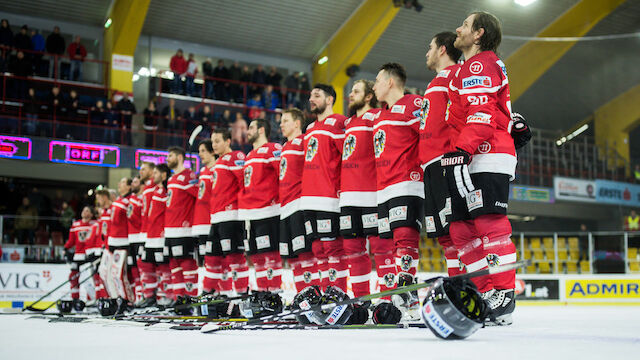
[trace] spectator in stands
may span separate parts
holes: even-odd
[[[28,33],[28,26],[24,24],[21,28],[19,33],[15,35],[14,39],[13,40],[13,47],[17,49],[18,50],[32,50],[32,44],[31,39]]]
[[[213,66],[211,58],[207,58],[205,62],[202,65],[203,74],[205,78],[204,80],[205,92],[205,96],[208,98],[213,98],[214,88],[214,81],[207,78],[213,77]]]
[[[186,95],[191,96],[199,96],[196,94],[194,94],[194,81],[198,71],[197,63],[196,63],[193,52],[188,55],[187,67],[185,75],[186,90],[185,88]]]
[[[33,88],[29,88],[27,97],[23,103],[23,110],[25,114],[26,119],[23,125],[23,131],[28,135],[36,135],[38,122],[37,122],[40,106],[35,94],[35,90]]]
[[[155,102],[152,100],[144,111],[143,129],[144,129],[146,134],[145,139],[145,147],[154,147],[156,140],[156,134],[158,127],[159,113],[156,108]]]
[[[187,63],[183,56],[183,52],[182,49],[178,49],[175,55],[171,57],[170,64],[170,70],[173,72],[174,76],[170,89],[171,93],[182,93],[182,83],[181,78],[187,70]]]
[[[247,143],[248,130],[247,121],[243,118],[242,113],[237,112],[235,121],[231,125],[231,133],[232,145],[231,145],[234,150],[240,150],[246,152],[244,147],[248,146],[250,152],[251,145]]]
[[[300,103],[301,109],[305,110],[309,110],[310,109],[309,100],[309,94],[311,90],[310,83],[307,76],[303,74],[300,80]]]
[[[204,105],[200,111],[198,112],[197,117],[198,125],[201,125],[203,127],[198,136],[198,140],[193,143],[198,143],[203,140],[209,139],[211,135],[211,130],[216,127],[213,121],[213,115],[211,109],[209,105]]]
[[[0,23],[0,72],[5,72],[10,53],[9,51],[13,44],[13,33],[10,27],[8,19],[2,19]]]
[[[581,233],[578,237],[579,261],[589,261],[589,249],[588,234],[588,230],[586,224],[582,223],[580,226],[580,231]]]
[[[67,109],[71,106],[74,101],[78,100],[78,95],[76,90],[72,89],[69,93],[69,99],[66,100],[66,104]]]
[[[132,116],[137,113],[135,106],[131,101],[127,92],[124,92],[121,100],[117,103],[116,108],[119,112],[122,118],[121,129],[124,133],[124,136],[122,137],[124,144],[131,145],[131,136],[132,120]]]
[[[253,95],[252,99],[248,101],[246,105],[250,108],[249,111],[249,120],[253,120],[259,117],[260,111],[264,106],[263,101],[262,103],[261,94],[257,93]]]
[[[66,48],[66,43],[63,37],[61,36],[59,27],[55,26],[52,33],[47,37],[46,42],[46,51],[51,54],[59,56],[63,55]],[[59,75],[60,67],[60,59],[52,58],[51,57],[49,65],[49,71],[50,77],[54,78]]]
[[[159,147],[164,148],[175,145],[177,145],[181,142],[175,140],[176,135],[182,135],[184,127],[180,112],[176,107],[175,99],[171,98],[169,100],[169,104],[163,108],[161,114],[163,121],[161,128],[163,133],[165,133],[168,138],[162,139],[164,141],[159,141]]]
[[[33,75],[33,71],[32,64],[29,58],[25,55],[23,51],[19,50],[16,55],[11,64],[10,68],[10,72],[19,78],[14,79],[14,94],[13,98],[18,99],[24,99],[28,88],[28,82],[25,78]]]
[[[274,116],[274,110],[280,106],[280,94],[275,91],[272,85],[267,85],[263,94],[263,107],[271,112],[267,112],[267,120],[272,120]]]
[[[241,81],[246,83],[250,83],[252,80],[252,74],[249,68],[246,64],[242,69],[241,77]],[[246,95],[248,98],[252,96],[252,87],[250,87],[246,84],[241,85],[245,88],[242,95],[243,101],[239,101],[240,103],[244,102],[245,98]]]
[[[82,113],[84,112],[80,107],[79,103],[79,99],[77,97],[72,100],[67,108],[67,119],[70,123],[71,129],[71,138],[79,140],[87,140],[87,117]]]
[[[22,200],[22,206],[18,208],[16,215],[18,217],[15,222],[15,228],[19,243],[24,244],[33,244],[34,237],[38,222],[38,211],[36,207],[31,204],[28,197],[24,197]]]
[[[224,61],[219,59],[217,65],[213,72],[214,77],[221,80],[216,80],[215,85],[215,97],[217,100],[226,101],[228,100],[228,90],[229,84],[226,80],[230,78],[228,69],[224,65]]]
[[[190,134],[194,129],[197,125],[197,113],[195,107],[196,106],[191,105],[184,111],[183,118],[183,125],[187,133]]]
[[[121,119],[118,110],[114,108],[111,101],[107,101],[105,104],[105,112],[104,114],[105,118],[105,122],[103,122],[109,126],[105,130],[105,137],[104,141],[107,143],[115,143],[120,142],[120,121]]]
[[[48,114],[52,120],[56,123],[64,118],[65,114],[64,100],[62,95],[58,86],[53,86],[51,92],[48,97],[46,105]],[[47,134],[51,134],[53,128],[50,123],[42,123],[41,125]],[[55,125],[56,127],[59,125]],[[56,132],[58,131],[56,128]]]
[[[295,107],[299,107],[297,100],[297,95],[298,95],[297,91],[299,88],[299,72],[293,72],[286,77],[284,83],[286,90],[286,102],[287,106],[292,105]]]
[[[229,95],[230,101],[238,103],[242,103],[242,95],[241,86],[236,82],[242,81],[242,70],[240,66],[238,61],[235,61],[229,69],[229,79],[233,81],[229,83]]]
[[[260,93],[264,90],[262,86],[256,86],[256,84],[258,85],[262,85],[266,84],[266,74],[264,70],[262,65],[258,65],[256,69],[254,71],[252,75],[252,79],[251,82],[254,83],[252,91],[253,94],[257,93],[256,92]]]
[[[640,229],[640,217],[636,212],[635,210],[631,210],[630,213],[625,219],[624,229],[628,231],[639,231]]]
[[[45,40],[43,36],[39,32],[37,29],[31,29],[31,37],[32,49],[38,53],[33,54],[33,61],[34,73],[40,76],[46,76],[46,70],[43,72],[42,60],[45,49]]]
[[[278,73],[276,68],[275,66],[271,66],[269,74],[267,76],[266,80],[266,84],[272,85],[274,88],[278,88],[281,86],[282,76],[282,75]]]
[[[97,100],[95,105],[90,109],[90,117],[91,123],[94,127],[91,132],[91,140],[99,142],[105,142],[105,134],[107,129],[111,126],[105,116],[105,111],[104,104],[102,100]]]
[[[636,183],[640,183],[640,164],[637,164],[635,165],[634,176]]]
[[[61,219],[60,220],[60,224],[62,228],[63,232],[63,238],[68,240],[69,230],[75,217],[75,211],[66,201],[62,203],[62,210],[59,215]]]
[[[222,116],[220,118],[216,119],[216,123],[217,127],[229,128],[234,120],[234,119],[231,118],[231,113],[229,109],[225,109],[223,112]]]
[[[76,81],[82,81],[82,66],[87,54],[85,47],[81,44],[81,40],[80,36],[75,36],[74,40],[69,46],[67,50],[68,55],[71,59],[71,72],[70,76],[71,80]]]

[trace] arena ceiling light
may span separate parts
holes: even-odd
[[[537,1],[538,0],[514,0],[515,5],[516,4],[524,7],[529,5]]]
[[[559,146],[563,145],[566,142],[571,140],[576,137],[589,128],[589,124],[585,124],[580,127],[571,133],[566,136],[564,136],[556,141],[556,145]]]
[[[328,56],[324,56],[319,59],[318,59],[317,63],[320,65],[321,65],[327,62],[328,60]]]
[[[104,28],[107,29],[111,26],[112,22],[112,20],[113,19],[109,18],[105,21],[104,26]]]

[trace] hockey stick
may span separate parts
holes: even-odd
[[[277,314],[261,316],[250,320],[239,328],[249,325],[259,324],[265,321],[270,321],[282,319],[284,317],[295,315],[301,315],[309,312],[320,311],[330,311],[337,307],[343,307],[351,304],[363,302],[382,297],[405,293],[432,286],[433,283],[444,277],[438,276],[422,282],[385,291],[344,300],[339,302],[312,306],[306,309],[297,309],[284,311]],[[469,273],[461,274],[450,277],[450,279],[455,279],[462,280],[514,270],[528,265],[531,260],[525,260],[499,266],[495,266]],[[202,327],[201,332],[207,333],[238,327],[234,325],[220,326],[213,324]]]
[[[172,308],[167,308],[170,310],[182,310],[203,305],[211,305],[216,304],[223,303],[236,300],[243,300],[251,297],[253,295],[248,293],[233,297],[229,297],[225,298],[209,300],[210,301],[204,301],[186,304],[179,304]],[[281,291],[275,291],[276,293]]]
[[[79,277],[85,271],[91,268],[94,268],[97,263],[101,259],[97,259],[91,262],[89,267],[85,267],[84,269],[79,271],[76,275],[68,279],[55,288],[44,295],[28,306],[22,309],[22,311],[28,310],[38,312],[44,311],[50,308],[50,306],[43,310],[34,308],[34,305],[40,302],[47,297],[56,291],[64,286],[71,281]],[[91,275],[92,278],[96,271],[95,268]],[[77,285],[79,285],[83,283],[88,279],[86,279],[81,282]],[[68,292],[63,295],[63,296],[67,296]]]
[[[189,152],[196,138],[200,133],[203,129],[203,127],[202,125],[198,125],[192,132],[189,138],[188,143],[188,147],[187,151]]]

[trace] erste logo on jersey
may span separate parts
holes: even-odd
[[[199,184],[198,195],[198,199],[202,199],[206,190],[206,184],[204,180],[200,180],[198,186]]]
[[[168,204],[165,206],[170,207],[173,191],[172,189],[169,189],[167,193],[167,200],[166,204]]]
[[[305,161],[306,161],[310,162],[315,156],[318,150],[319,145],[318,141],[315,137],[311,137],[309,140],[306,151],[305,156]]]
[[[252,176],[253,170],[252,166],[248,165],[244,170],[244,187],[248,187],[250,185]]]
[[[463,79],[462,80],[462,84],[463,88],[468,88],[476,86],[489,87],[493,86],[492,85],[491,78],[488,76],[470,76]]]
[[[129,218],[132,216],[133,212],[133,204],[131,203],[129,203],[127,207],[126,215],[128,219]]]
[[[430,105],[430,101],[426,98],[422,101],[422,105],[420,111],[420,130],[424,129],[426,125],[426,119],[429,113]]]
[[[287,159],[286,157],[282,157],[280,161],[279,168],[279,179],[281,182],[284,178],[286,174],[287,166]]]
[[[470,72],[474,74],[478,74],[483,71],[483,66],[481,62],[477,61],[475,61],[471,63],[469,67]]]
[[[349,134],[345,140],[344,142],[343,149],[342,159],[343,161],[348,159],[353,153],[356,147],[356,138],[353,134]]]
[[[374,136],[374,146],[375,158],[379,158],[385,148],[386,138],[386,134],[384,130],[378,130]]]

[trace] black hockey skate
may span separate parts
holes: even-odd
[[[512,318],[512,314],[515,309],[515,295],[513,289],[507,290],[499,290],[493,289],[482,294],[482,296],[489,309],[489,313],[484,325],[491,326],[502,326],[511,325],[513,321]]]
[[[138,308],[145,308],[155,306],[157,305],[155,295],[154,297],[146,298],[144,298],[135,304],[135,307]]]
[[[403,312],[403,318],[406,320],[414,320],[419,319],[420,315],[419,314],[420,302],[418,296],[417,291],[410,292],[404,293],[397,295],[401,301],[394,301],[395,305]],[[414,284],[414,278],[411,274],[403,273],[398,276],[397,286],[399,287],[406,286]]]

